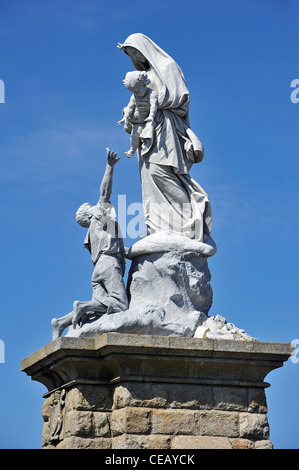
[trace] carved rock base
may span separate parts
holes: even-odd
[[[135,333],[155,335],[193,337],[197,327],[206,319],[211,306],[213,293],[210,283],[211,276],[208,266],[207,258],[196,252],[185,251],[187,252],[171,251],[170,252],[145,254],[133,258],[129,274],[127,287],[130,303],[129,310],[112,314],[106,314],[94,321],[85,323],[82,327],[77,329],[69,328],[67,337],[94,337],[107,332]]]

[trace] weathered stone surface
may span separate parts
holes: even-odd
[[[94,435],[97,437],[109,437],[111,436],[110,427],[110,423],[108,417],[108,413],[102,412],[93,412],[93,421]]]
[[[213,411],[200,411],[200,434],[207,436],[234,437],[239,437],[239,430],[238,413],[233,413],[211,410]]]
[[[267,440],[260,440],[262,441],[257,441],[256,440],[254,449],[273,449],[273,445],[271,441]]]
[[[229,440],[233,449],[254,449],[254,442],[250,440],[246,439],[236,438],[230,438]]]
[[[269,438],[269,426],[266,414],[248,413],[240,413],[239,422],[240,420],[240,437],[244,438],[264,440]]]
[[[165,385],[160,384],[144,383],[134,383],[126,382],[116,387],[114,393],[114,398],[113,407],[117,409],[118,408],[122,408],[128,406],[141,407],[158,408],[167,406],[168,400],[168,396],[169,392]]]
[[[263,389],[259,388],[249,388],[248,391],[248,411],[250,412],[263,413],[267,413],[267,405],[265,392]]]
[[[221,410],[230,411],[228,410],[235,411],[247,411],[248,405],[248,392],[246,388],[236,387],[230,386],[232,387],[226,387],[216,386],[218,387],[213,387],[214,395],[215,408]]]
[[[126,407],[119,410],[113,410],[111,417],[111,428],[112,436],[117,436],[117,435],[126,433],[129,434],[146,434],[150,433],[151,429],[151,409],[139,408]]]
[[[224,437],[188,436],[175,436],[171,441],[171,449],[233,449],[232,445],[229,439]]]
[[[170,408],[174,408],[193,409],[212,409],[215,404],[213,390],[213,386],[199,385],[194,385],[190,384],[187,388],[185,385],[175,385],[169,389],[168,402]]]
[[[117,437],[112,438],[112,449],[170,449],[171,436],[153,435],[142,436],[138,435],[122,435]]]
[[[112,395],[110,387],[102,387],[93,385],[89,385],[79,385],[71,389],[67,395],[66,402],[66,409],[73,409],[85,411],[86,410],[91,411],[95,411],[110,410],[112,405]]]
[[[215,403],[213,391],[213,387],[202,385],[188,385],[174,384],[170,387],[166,387],[164,384],[144,383],[131,383],[127,382],[115,387],[113,408],[121,408],[127,406],[158,408],[173,408],[196,409],[212,409]]]
[[[68,411],[65,416],[64,427],[64,438],[75,436],[83,436],[87,437],[93,434],[93,427],[92,416],[93,418],[92,412],[82,411]]]
[[[152,415],[152,434],[167,434],[174,435],[178,434],[187,435],[199,435],[199,413],[192,410],[170,409],[167,410],[153,410]]]
[[[69,437],[60,442],[55,448],[58,449],[112,449],[112,438],[85,438],[74,436],[73,437]]]

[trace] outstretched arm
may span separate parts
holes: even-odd
[[[116,158],[117,154],[116,152],[110,151],[107,147],[107,162],[105,171],[100,188],[100,196],[99,203],[105,203],[110,202],[110,199],[112,191],[113,176],[114,166],[119,160],[121,158]]]

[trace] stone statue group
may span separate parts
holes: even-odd
[[[212,293],[207,258],[216,252],[216,246],[211,237],[211,208],[208,196],[202,188],[189,174],[192,165],[202,161],[204,154],[202,143],[191,129],[189,119],[189,109],[190,97],[182,71],[178,65],[169,55],[150,39],[140,32],[129,36],[124,43],[117,46],[130,57],[135,70],[128,72],[123,82],[125,86],[132,94],[129,103],[123,110],[122,119],[118,122],[130,136],[130,149],[125,153],[129,159],[137,152],[142,190],[142,198],[147,234],[129,249],[125,250],[115,211],[110,201],[114,169],[119,159],[116,153],[107,149],[107,163],[100,189],[100,198],[96,205],[84,204],[77,210],[76,219],[81,226],[88,228],[84,246],[89,250],[94,268],[91,281],[93,290],[92,300],[84,302],[75,301],[71,313],[52,320],[53,340],[59,337],[68,326],[67,336],[95,336],[109,331],[193,337],[198,330],[201,338],[212,328],[202,328],[209,321],[208,312],[212,303]],[[238,329],[218,315],[215,322],[220,324],[219,331],[226,331],[226,335],[246,335],[244,331]],[[132,260],[126,287],[123,280],[126,257]]]

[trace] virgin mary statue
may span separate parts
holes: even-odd
[[[203,145],[190,128],[189,115],[189,109],[190,97],[182,71],[176,62],[153,41],[141,33],[137,33],[129,36],[124,43],[118,45],[131,59],[136,70],[146,71],[150,81],[150,87],[155,90],[158,95],[158,110],[152,126],[152,138],[148,141],[141,142],[137,151],[139,162],[142,190],[143,205],[148,234],[161,231],[176,235],[183,235],[195,240],[202,242],[210,236],[211,226],[211,209],[208,196],[199,184],[190,177],[189,172],[193,164],[202,161],[204,154]]]

